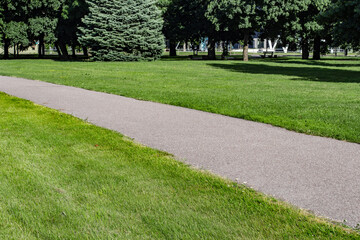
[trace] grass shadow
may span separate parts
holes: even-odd
[[[8,61],[17,60],[51,60],[55,61],[72,62],[80,62],[87,61],[89,58],[82,55],[78,55],[74,58],[70,54],[68,58],[61,57],[58,55],[45,55],[44,57],[40,58],[39,58],[37,54],[22,54],[16,57],[15,58],[12,54],[8,59],[4,59],[3,55],[0,55],[0,60]]]
[[[360,59],[358,58],[352,57],[350,58],[342,58],[338,59],[334,58],[324,59],[322,61],[314,60],[300,60],[288,59],[284,58],[272,60],[272,62],[288,64],[298,64],[314,66],[335,67],[360,67]],[[349,65],[349,62],[356,62],[354,63],[350,63]]]
[[[348,70],[340,69],[322,68],[314,66],[312,67],[300,67],[284,66],[284,64],[280,66],[269,65],[265,64],[256,64],[234,63],[229,64],[215,63],[208,63],[209,66],[226,70],[234,72],[256,74],[282,75],[287,76],[298,77],[293,79],[294,80],[319,81],[317,82],[330,82],[353,83],[360,83],[360,71]]]

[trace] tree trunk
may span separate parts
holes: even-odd
[[[72,47],[72,57],[75,58],[76,58],[76,46],[74,45],[72,45],[71,49]]]
[[[302,59],[309,59],[309,43],[308,39],[303,39],[302,42]]]
[[[59,42],[55,42],[55,47],[60,58],[62,57],[62,53],[58,43]]]
[[[67,59],[69,57],[67,49],[66,44],[65,44],[61,42],[60,41],[59,46],[60,47],[62,54],[62,56]]]
[[[317,36],[314,40],[314,47],[313,56],[313,60],[320,60],[321,58],[321,38]]]
[[[42,47],[42,55],[44,58],[45,54],[45,44],[43,40]]]
[[[172,41],[170,41],[170,56],[174,56],[173,57],[177,56],[176,46],[176,42]]]
[[[85,57],[88,57],[89,56],[87,47],[83,47],[83,53]]]
[[[222,59],[225,59],[227,55],[228,57],[229,53],[228,48],[228,43],[227,41],[223,41],[222,44],[222,51],[223,49],[222,55]]]
[[[249,45],[249,39],[250,35],[248,30],[246,30],[244,34],[244,39],[243,54],[243,61],[248,61],[249,59],[248,53]]]
[[[40,59],[42,56],[42,46],[41,42],[39,42],[38,47],[38,55]]]
[[[215,45],[216,43],[214,39],[209,39],[208,55],[208,59],[211,60],[216,60],[216,52]]]
[[[13,43],[13,49],[14,47],[13,51],[14,49],[13,55],[14,53],[14,58],[18,57],[17,56],[16,51],[16,45],[17,44]]]
[[[44,38],[42,35],[39,40],[39,44],[38,51],[39,58],[43,58],[45,54]]]
[[[4,39],[4,59],[9,59],[9,48],[10,44],[8,40],[6,39]]]

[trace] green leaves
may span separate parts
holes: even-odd
[[[350,44],[355,49],[360,49],[360,2],[357,0],[334,0],[333,4],[330,7],[324,14],[325,19],[333,24],[333,29],[332,33],[337,44]]]
[[[18,22],[12,21],[5,26],[4,29],[5,34],[10,41],[15,44],[19,44],[23,46],[27,46],[29,43],[27,32],[28,28],[27,24],[23,22]]]
[[[254,29],[257,23],[258,17],[256,13],[256,5],[255,1],[251,0],[242,1],[236,0],[226,1],[228,0],[214,0],[210,2],[206,15],[215,25],[218,30],[231,31],[235,32],[240,31],[244,29]]]

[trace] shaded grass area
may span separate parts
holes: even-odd
[[[97,127],[67,115],[0,93],[0,239],[7,239],[315,239],[360,239],[359,235],[352,231],[326,222],[247,188],[203,172],[194,170],[175,160],[169,155],[137,144],[115,132]]]
[[[320,61],[305,61],[294,58],[262,59],[253,60],[248,63],[237,61],[191,61],[186,57],[172,58],[166,57],[162,61],[152,62],[129,63],[67,62],[49,60],[13,60],[0,62],[0,75],[16,76],[89,89],[99,91],[190,108],[266,123],[309,134],[331,137],[337,139],[360,143],[360,61],[356,58],[330,58]]]

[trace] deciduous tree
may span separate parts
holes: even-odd
[[[206,14],[209,19],[216,26],[216,30],[222,32],[227,32],[232,35],[238,36],[243,38],[244,42],[243,53],[243,60],[248,62],[248,47],[251,35],[254,33],[259,19],[256,13],[256,4],[255,0],[212,0],[208,6],[208,10]]]
[[[345,44],[349,44],[355,49],[360,49],[360,0],[334,0],[327,11],[323,14],[327,22],[332,22],[333,28],[332,34],[336,43],[340,45]]]

